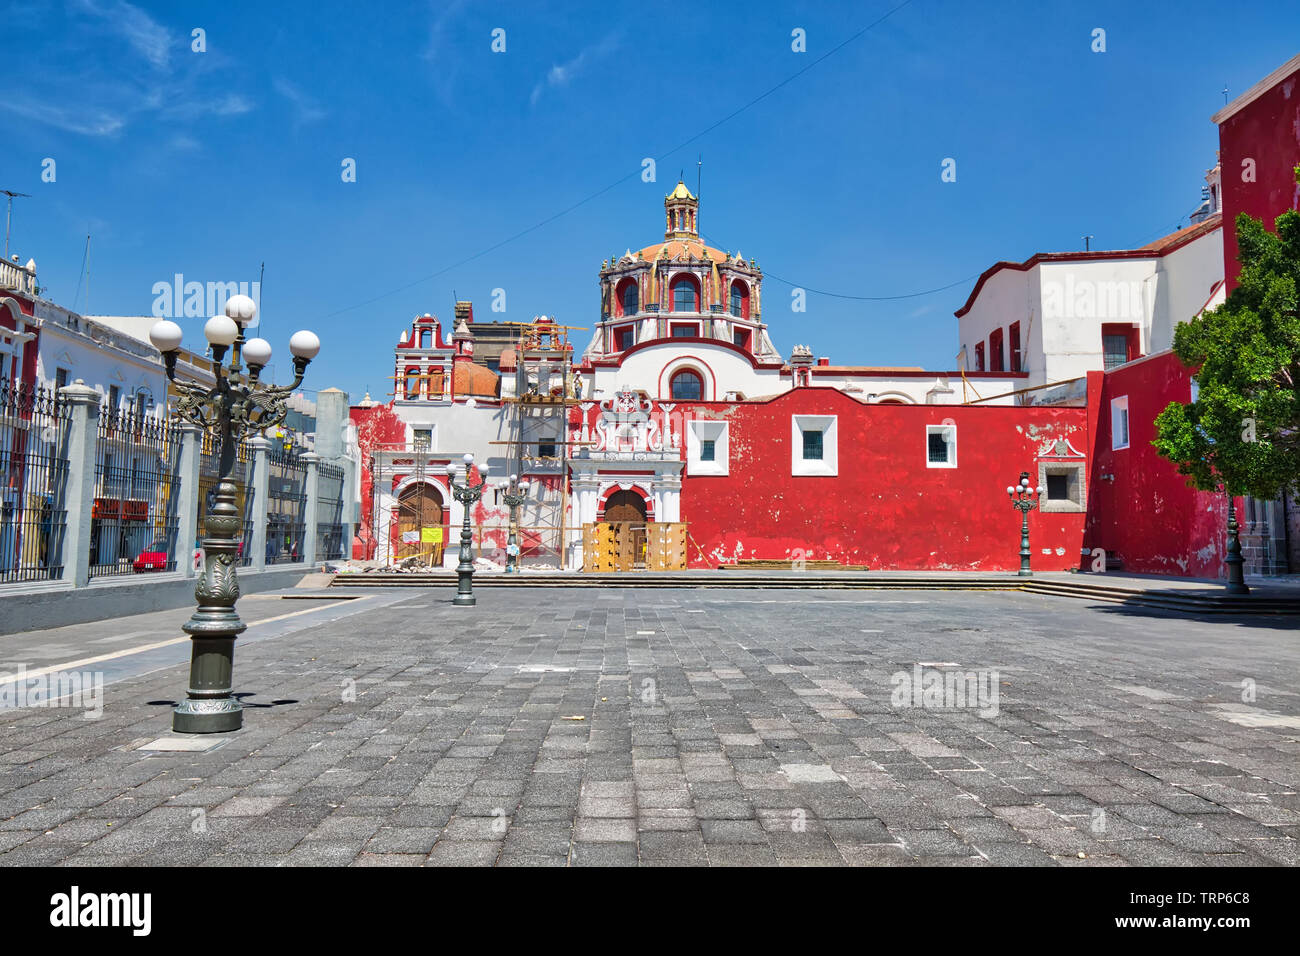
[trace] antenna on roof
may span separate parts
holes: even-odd
[[[697,186],[696,197],[698,201],[700,197],[702,173],[702,154],[700,154],[697,163]]]
[[[1090,240],[1096,236],[1090,235],[1086,235],[1082,237],[1085,242],[1085,251],[1090,251]]]
[[[0,191],[0,193],[7,196],[7,207],[6,228],[4,257],[7,262],[9,258],[10,225],[12,216],[12,200],[15,198],[30,198],[30,194],[26,194],[5,189]]]
[[[85,247],[83,254],[83,261],[79,277],[77,291],[74,297],[73,304],[73,310],[75,310],[80,297],[82,282],[88,278],[86,270],[88,259],[91,235],[88,231]],[[88,305],[89,289],[87,285],[87,304],[86,311],[89,312]]]
[[[1222,91],[1224,98],[1225,106],[1228,101],[1228,87],[1226,83]]]

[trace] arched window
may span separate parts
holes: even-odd
[[[747,286],[742,281],[736,281],[731,284],[730,295],[730,312],[732,316],[743,318],[749,318],[749,294]]]
[[[681,275],[673,280],[671,292],[674,312],[699,312],[699,290],[696,282],[692,276]]]
[[[418,397],[420,384],[420,369],[411,367],[406,369],[405,380],[404,394],[407,399],[413,399]]]
[[[639,310],[639,293],[636,279],[626,278],[618,285],[617,297],[619,310],[617,314],[621,316],[628,316],[636,314]]]
[[[685,369],[675,373],[672,377],[670,384],[670,394],[673,401],[698,401],[703,399],[703,381],[700,375],[693,370]]]

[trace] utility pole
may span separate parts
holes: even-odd
[[[6,232],[4,257],[7,262],[9,258],[9,251],[10,229],[12,214],[12,202],[14,198],[30,198],[30,194],[26,194],[5,189],[0,192],[8,197],[7,202]]]

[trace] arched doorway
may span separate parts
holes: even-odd
[[[645,499],[633,490],[620,490],[607,497],[603,521],[618,525],[619,529],[617,536],[622,554],[619,564],[622,569],[645,566],[647,531],[647,512]]]
[[[444,541],[428,542],[422,540],[422,529],[438,529],[438,537],[444,537],[442,495],[435,486],[425,483],[413,483],[398,494],[397,541],[395,555],[398,560],[417,555],[424,557],[428,564],[441,565]]]

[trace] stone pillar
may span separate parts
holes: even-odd
[[[251,515],[252,531],[252,541],[245,546],[251,548],[251,569],[257,571],[266,570],[267,533],[269,504],[269,451],[272,443],[263,435],[259,434],[248,441],[253,453],[253,477],[251,490],[253,494],[253,510]]]
[[[72,407],[66,456],[69,463],[69,470],[65,493],[66,523],[62,557],[63,567],[61,580],[80,588],[89,582],[90,551],[93,508],[96,486],[96,450],[101,393],[86,386],[83,380],[77,379],[74,383],[59,390],[59,399]]]
[[[178,508],[178,538],[176,546],[176,561],[184,577],[193,578],[196,574],[194,555],[198,541],[202,502],[200,491],[200,470],[203,431],[199,426],[189,422],[183,422],[179,427],[181,442],[178,464],[178,478],[180,485]]]
[[[317,561],[317,526],[319,511],[319,468],[320,456],[314,453],[308,453],[301,456],[306,465],[306,502],[304,522],[303,562],[305,567],[313,567]]]
[[[350,560],[352,556],[352,543],[359,520],[357,462],[349,456],[349,444],[347,437],[350,426],[350,407],[348,393],[335,388],[328,388],[318,392],[316,406],[316,426],[314,450],[321,460],[340,467],[345,471],[341,489],[342,503],[339,520],[343,527],[343,560]]]

